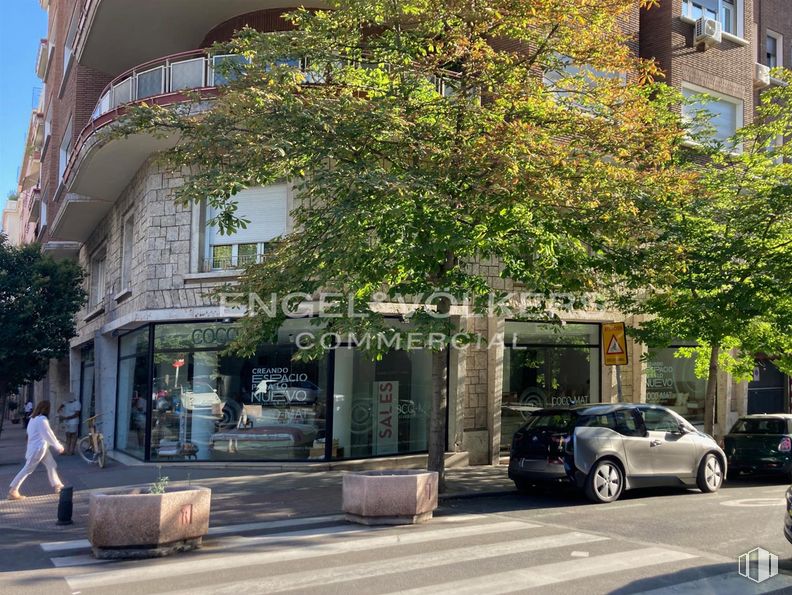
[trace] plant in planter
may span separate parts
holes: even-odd
[[[351,472],[344,475],[342,489],[343,510],[346,514],[347,520],[368,525],[378,525],[413,524],[426,522],[431,519],[438,502],[438,473],[433,471],[419,470],[390,470],[376,471]]]
[[[200,546],[203,537],[208,531],[211,497],[211,489],[202,487],[168,488],[168,477],[160,477],[150,487],[104,493],[91,494],[90,499],[88,537],[95,557],[101,559],[145,558],[166,556],[175,552],[191,550]]]

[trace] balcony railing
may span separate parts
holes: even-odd
[[[209,272],[241,270],[251,265],[263,262],[263,254],[256,254],[254,255],[211,257],[201,259],[200,268],[200,272],[209,273]]]
[[[229,77],[220,74],[216,68],[222,62],[243,60],[242,56],[230,55],[209,55],[203,50],[192,50],[145,63],[119,76],[106,87],[97,104],[92,117],[95,119],[123,105],[158,96],[201,89],[225,84]]]

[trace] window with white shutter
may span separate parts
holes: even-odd
[[[270,186],[245,189],[233,197],[238,206],[235,216],[248,221],[246,229],[238,229],[233,235],[221,235],[216,227],[207,225],[206,240],[205,271],[243,268],[260,261],[262,256],[274,239],[286,233],[288,221],[287,184],[279,184]],[[212,219],[217,213],[210,207],[207,211],[207,219]]]

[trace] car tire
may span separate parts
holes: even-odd
[[[520,494],[530,494],[536,491],[536,486],[532,483],[528,481],[524,480],[514,479],[514,483],[517,490]]]
[[[705,493],[712,493],[718,491],[723,483],[723,465],[719,458],[714,453],[709,453],[703,457],[700,464],[697,477],[697,484],[700,490]]]
[[[624,474],[621,468],[617,462],[611,459],[602,459],[594,465],[586,480],[585,487],[585,494],[592,501],[596,503],[609,503],[618,499],[622,494],[624,487]]]

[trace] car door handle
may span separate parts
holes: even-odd
[[[658,446],[662,444],[662,441],[657,439],[650,441],[650,445],[651,447]]]

